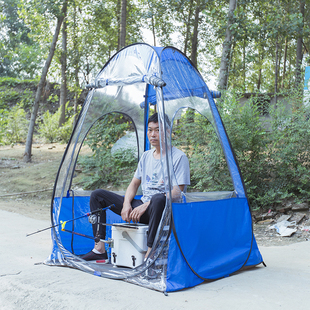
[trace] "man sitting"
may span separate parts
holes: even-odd
[[[124,197],[114,193],[102,189],[98,189],[92,192],[90,199],[90,207],[91,211],[106,207],[113,204],[112,211],[121,216],[124,221],[137,223],[138,222],[149,225],[147,240],[148,249],[145,258],[150,253],[166,202],[165,184],[160,157],[160,139],[158,118],[158,114],[156,113],[149,118],[147,135],[150,143],[154,148],[143,153],[139,161],[137,169],[132,180],[127,189]],[[171,191],[172,200],[179,200],[181,196],[181,191],[186,190],[186,186],[190,184],[190,175],[188,159],[184,153],[176,148],[172,146],[172,156],[173,166],[176,182],[171,182],[173,187]],[[107,254],[105,250],[105,244],[101,241],[96,243],[93,250],[81,257],[87,261],[94,260],[107,260]],[[101,239],[105,239],[106,229],[105,225],[99,225],[99,230],[97,233],[97,225],[93,224],[93,234]],[[140,200],[134,198],[140,185],[141,184],[143,196]],[[106,223],[106,214],[104,210],[99,218],[102,223]],[[166,116],[166,126],[170,131],[170,121]],[[162,150],[164,157],[166,151]]]

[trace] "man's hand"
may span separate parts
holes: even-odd
[[[124,221],[129,222],[130,222],[131,219],[130,214],[132,211],[131,201],[133,200],[136,194],[138,188],[141,183],[142,182],[138,179],[134,177],[133,178],[126,191],[124,199],[123,208],[121,212],[121,216]]]
[[[131,218],[130,215],[132,211],[132,207],[130,203],[128,203],[124,202],[123,207],[121,212],[121,216],[124,221],[129,222],[130,222]]]
[[[150,202],[149,201],[137,207],[131,211],[130,216],[131,220],[135,223],[139,222],[139,221],[141,217],[145,212]]]

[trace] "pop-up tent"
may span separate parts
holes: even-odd
[[[62,160],[55,183],[52,200],[51,214],[53,250],[45,264],[73,267],[99,276],[114,279],[120,279],[146,287],[165,292],[175,291],[197,285],[205,281],[226,277],[247,267],[255,266],[263,262],[253,234],[251,213],[242,176],[228,137],[213,98],[217,94],[210,91],[197,69],[183,53],[172,47],[159,48],[144,44],[133,44],[117,52],[104,66],[93,83],[89,85],[90,91],[83,106]],[[109,153],[117,152],[118,146],[130,143],[131,154],[139,159],[144,150],[148,150],[150,145],[147,139],[147,121],[155,106],[159,117],[161,144],[161,162],[164,178],[167,199],[165,208],[149,259],[135,268],[114,267],[110,264],[104,265],[85,261],[79,257],[91,250],[95,242],[88,237],[92,235],[92,227],[87,218],[82,216],[89,211],[90,191],[85,190],[83,182],[74,186],[74,178],[78,173],[79,158],[81,154],[93,151],[91,142],[103,136],[110,125],[105,118],[114,114],[123,115],[130,121],[130,125],[122,138],[107,147]],[[181,201],[171,201],[171,184],[175,184],[171,152],[173,132],[180,114],[188,109],[193,109],[211,123],[216,137],[221,145],[231,179],[232,190],[209,191],[206,187],[203,192],[185,192]],[[107,223],[122,222],[121,217],[107,210]],[[106,180],[106,189],[116,190],[121,193],[122,180],[115,189],[112,181]],[[109,168],[103,168],[97,178],[107,178]],[[107,226],[107,239],[110,235],[111,227]],[[167,115],[171,122],[171,128],[168,128]],[[65,231],[61,230],[63,221],[66,225]],[[123,152],[124,157],[118,155],[119,161],[126,157]],[[103,126],[96,126],[105,119]],[[106,143],[96,141],[95,145]],[[67,220],[77,218],[74,222]],[[129,184],[125,182],[124,189]]]

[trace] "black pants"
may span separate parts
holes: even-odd
[[[150,225],[149,226],[147,241],[147,246],[152,247],[154,241],[158,226],[160,222],[163,211],[165,207],[166,199],[165,195],[160,193],[154,195],[151,200],[149,205],[145,212],[140,219],[140,223],[146,224]],[[94,211],[100,208],[104,208],[114,204],[114,205],[111,209],[115,214],[121,215],[121,211],[123,207],[124,197],[114,193],[102,189],[98,189],[93,191],[90,197],[90,210]],[[102,225],[99,225],[99,237],[105,240],[106,232],[106,227]],[[134,199],[131,203],[133,209],[144,203],[140,200]],[[100,222],[106,223],[106,212],[102,211],[100,218]],[[97,233],[97,224],[93,224],[93,233],[95,237]]]

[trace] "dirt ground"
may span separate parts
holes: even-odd
[[[52,190],[58,169],[66,146],[62,144],[53,143],[55,144],[34,144],[32,150],[33,154],[31,163],[23,163],[24,145],[6,146],[0,146],[0,209],[27,216],[34,219],[45,220],[50,220],[50,211]],[[279,214],[271,218],[254,222],[254,231],[258,245],[267,246],[277,246],[286,245],[310,239],[310,232],[299,228],[291,237],[282,237],[273,229],[269,228],[281,214]],[[309,210],[302,211],[303,220],[300,225],[309,225]]]
[[[15,145],[14,147],[6,146],[0,147],[0,209],[21,214],[36,219],[50,220],[50,211],[52,190],[58,169],[66,146],[63,144],[34,144],[32,151],[32,163],[23,163],[24,145]],[[25,192],[29,194],[20,194]]]

